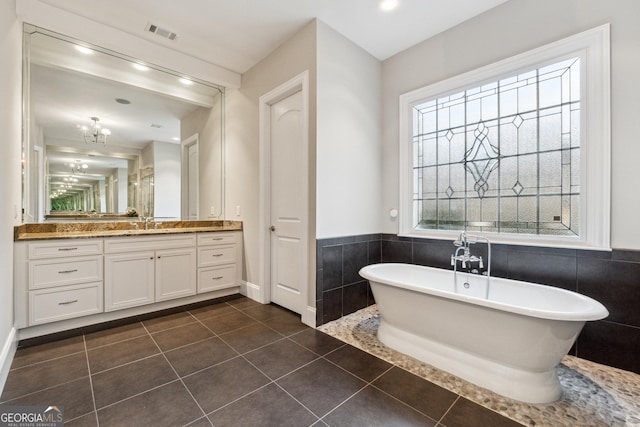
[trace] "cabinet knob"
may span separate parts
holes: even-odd
[[[275,226],[271,225],[270,227],[270,231],[274,232],[276,230]]]
[[[151,260],[152,260],[155,258],[153,257],[148,258]]]

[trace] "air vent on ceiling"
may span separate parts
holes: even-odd
[[[174,41],[178,36],[176,33],[169,30],[165,28],[163,28],[151,23],[148,23],[145,29],[145,30],[167,39]]]

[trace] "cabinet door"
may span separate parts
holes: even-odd
[[[156,301],[162,301],[196,294],[196,252],[195,248],[186,248],[182,249],[176,249],[160,250],[156,251],[156,264],[155,268],[156,278]]]
[[[147,304],[154,302],[154,286],[155,280],[154,275],[155,255],[153,251],[137,252],[115,255],[116,254],[105,255],[105,311],[112,311]]]

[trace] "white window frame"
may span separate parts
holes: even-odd
[[[509,58],[401,95],[399,99],[399,141],[400,203],[399,236],[451,239],[458,235],[460,231],[414,229],[413,224],[413,160],[412,107],[431,99],[456,93],[526,71],[572,57],[581,57],[581,183],[579,236],[561,236],[495,233],[482,233],[495,242],[500,243],[610,250],[610,187],[611,153],[610,102],[610,25],[606,24]]]

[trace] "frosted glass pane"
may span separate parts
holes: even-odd
[[[500,199],[500,213],[502,222],[513,222],[517,220],[517,205],[518,199],[515,197],[506,197]]]
[[[560,219],[562,218],[562,201],[560,196],[546,196],[540,198],[540,223],[555,223],[561,225]],[[554,220],[554,216],[558,218],[558,220]],[[547,224],[547,227],[552,227],[548,224]],[[556,226],[551,228],[557,228]]]
[[[480,107],[481,104],[479,100],[475,100],[467,102],[466,107],[466,124],[472,124],[477,123],[481,120]]]
[[[437,168],[438,178],[438,183],[437,187],[438,189],[439,197],[443,198],[447,198],[446,194],[445,194],[449,186],[449,174],[450,166],[440,166]]]
[[[528,197],[520,197],[518,200],[518,222],[527,222],[536,223],[537,219],[537,198],[530,196]]]
[[[500,108],[501,116],[504,117],[514,115],[518,112],[517,107],[518,107],[517,100],[517,90],[508,90],[500,93]]]
[[[457,127],[465,125],[465,103],[460,103],[455,105],[450,108],[450,121],[451,127]]]
[[[471,199],[467,200],[467,222],[481,222],[481,203],[480,199],[475,199]]]
[[[540,190],[540,194],[560,193],[560,189],[562,181],[562,176],[561,153],[557,151],[553,152],[543,153],[539,155],[540,180],[539,181]]]
[[[449,146],[450,153],[449,156],[451,162],[460,162],[464,161],[464,157],[466,150],[465,143],[466,145],[466,140],[464,131],[459,131],[454,134]]]
[[[562,122],[560,114],[554,114],[540,117],[539,122],[540,136],[539,147],[540,151],[553,150],[561,149],[561,130]]]
[[[498,210],[499,206],[497,198],[485,198],[482,203],[482,222],[492,222],[496,223],[498,220]]]
[[[423,175],[423,190],[422,197],[427,198],[436,198],[437,172],[436,167],[426,167],[422,169]]]
[[[518,154],[517,136],[518,138],[518,130],[515,125],[514,126],[511,121],[506,124],[500,126],[500,151],[503,156],[510,156]]]
[[[526,195],[535,193],[537,190],[538,170],[537,155],[533,154],[519,157],[518,166],[518,179],[524,188],[521,194]]]
[[[455,191],[453,197],[462,197],[464,193],[465,189],[465,179],[466,175],[465,170],[463,165],[459,164],[453,164],[450,169],[450,187]]]
[[[437,127],[436,117],[436,113],[435,111],[424,114],[422,114],[422,133],[431,133],[436,131]]]
[[[482,110],[481,117],[483,121],[486,121],[498,118],[498,95],[492,95],[482,98],[481,105]]]
[[[536,119],[529,119],[524,121],[518,130],[518,153],[521,154],[534,153],[538,151],[538,144],[537,121]]]
[[[521,113],[532,111],[537,108],[536,95],[536,87],[533,85],[527,85],[529,86],[522,87],[518,89],[518,111]]]
[[[552,106],[560,105],[561,101],[561,82],[560,78],[554,78],[547,80],[541,81],[539,85],[539,107],[540,109]]]
[[[437,164],[437,140],[434,134],[433,136],[425,137],[423,140],[423,154],[422,152],[423,160],[423,164],[431,166]]]

